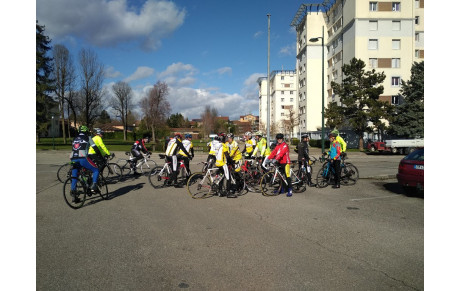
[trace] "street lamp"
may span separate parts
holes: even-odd
[[[53,145],[53,150],[55,150],[55,146],[54,133],[54,114],[51,116],[52,120],[51,126]]]
[[[321,113],[322,119],[321,136],[322,152],[324,152],[325,143],[324,138],[324,26],[322,26],[322,37],[318,37],[312,38],[308,41],[312,42],[316,42],[320,40],[318,39],[321,39],[322,53],[322,109]]]

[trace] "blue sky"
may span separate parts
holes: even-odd
[[[181,113],[190,119],[199,118],[205,105],[210,105],[216,108],[221,116],[229,116],[233,120],[244,114],[251,113],[258,115],[258,92],[257,77],[266,76],[267,68],[267,34],[268,22],[267,13],[271,13],[270,50],[270,70],[295,69],[295,31],[290,24],[302,1],[257,1],[177,0],[173,1],[151,0],[36,0],[36,17],[41,24],[46,26],[45,32],[52,40],[53,45],[59,43],[67,47],[76,61],[80,48],[90,48],[95,51],[99,59],[106,67],[105,85],[110,88],[112,84],[120,80],[128,82],[134,90],[135,101],[139,101],[158,80],[166,82],[170,88],[169,100],[173,113]]]

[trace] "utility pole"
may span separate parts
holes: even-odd
[[[270,18],[271,14],[267,14],[268,20],[268,48],[267,67],[267,134],[268,146],[270,146]]]

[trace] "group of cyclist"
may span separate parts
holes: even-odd
[[[279,169],[286,177],[287,184],[282,187],[280,193],[286,193],[287,198],[292,196],[292,187],[290,173],[291,160],[289,154],[289,147],[281,133],[276,134],[276,145],[268,146],[267,140],[263,136],[262,132],[258,131],[254,135],[250,132],[244,133],[244,149],[240,151],[233,133],[219,133],[208,145],[209,153],[208,160],[218,168],[217,174],[223,174],[229,184],[227,185],[230,192],[226,197],[238,197],[235,193],[236,186],[230,183],[230,170],[234,171],[236,180],[239,184],[242,178],[240,173],[243,159],[257,159],[264,173],[268,171],[267,162],[271,159]],[[92,137],[87,126],[83,125],[79,127],[79,133],[72,143],[72,152],[70,157],[74,164],[71,177],[77,177],[79,169],[83,167],[93,172],[93,183],[90,188],[93,193],[98,191],[97,185],[100,169],[105,157],[112,156],[102,140],[103,131],[98,128]],[[185,134],[184,140],[181,133],[176,133],[167,141],[165,153],[167,161],[172,163],[172,183],[177,187],[178,163],[183,161],[188,173],[190,173],[190,162],[194,157],[194,152],[191,134]],[[330,155],[335,169],[335,184],[332,188],[340,188],[340,162],[342,158],[342,154],[346,149],[346,143],[339,135],[338,130],[334,130],[329,134],[330,144],[330,151],[323,153]],[[140,139],[135,141],[131,148],[131,152],[134,158],[131,162],[131,169],[135,175],[139,175],[136,171],[137,161],[142,158],[142,153],[150,154],[145,144],[149,141],[149,136],[145,135]],[[303,134],[295,150],[298,154],[299,167],[310,169],[309,146],[309,138],[308,134]],[[75,193],[77,179],[72,179],[71,191],[75,203],[79,201]],[[307,173],[307,186],[314,186],[311,180],[311,169]]]

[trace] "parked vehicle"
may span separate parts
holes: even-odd
[[[367,147],[370,152],[390,152],[394,154],[398,153],[403,154],[408,154],[416,149],[424,146],[424,138],[420,139],[406,139],[396,140],[376,141],[368,143]]]
[[[398,168],[398,172],[396,176],[399,184],[404,188],[407,193],[420,192],[424,190],[424,148],[416,150],[409,154],[401,160]]]

